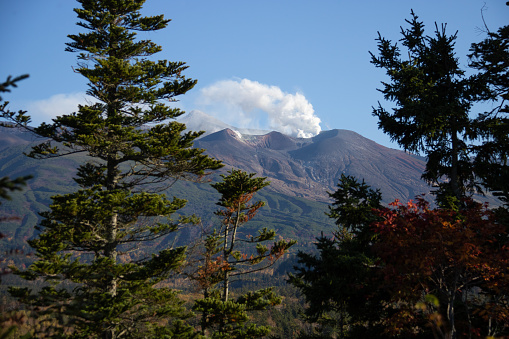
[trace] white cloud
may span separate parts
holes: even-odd
[[[203,106],[202,110],[231,125],[241,128],[276,130],[289,135],[300,137],[311,137],[318,134],[321,130],[320,124],[321,120],[315,115],[313,107],[301,93],[292,94],[284,92],[277,86],[270,86],[246,79],[240,80],[226,80],[217,82],[201,90],[197,99],[197,104]],[[49,98],[30,102],[25,106],[32,119],[33,125],[38,125],[42,122],[50,122],[55,117],[72,113],[77,111],[79,105],[89,104],[96,101],[83,92],[55,94]]]
[[[40,100],[29,102],[27,105],[27,114],[31,116],[34,125],[38,125],[42,122],[51,122],[52,119],[58,116],[69,114],[77,111],[79,104],[84,105],[94,100],[82,92],[75,92],[77,93],[58,94],[54,95],[47,99]]]
[[[321,130],[320,124],[321,120],[314,113],[313,107],[301,93],[292,94],[284,92],[277,86],[270,86],[246,79],[238,80],[226,80],[217,82],[212,85],[202,89],[197,104],[204,106],[202,110],[214,115],[225,122],[243,128],[269,128],[290,135],[300,137],[311,137],[318,134]]]

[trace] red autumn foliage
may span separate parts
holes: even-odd
[[[391,204],[390,208],[380,209],[375,212],[383,219],[371,225],[379,238],[374,248],[380,259],[380,268],[385,287],[391,294],[396,311],[388,321],[388,328],[394,333],[416,332],[415,327],[424,324],[431,325],[436,337],[461,337],[461,333],[483,333],[483,336],[494,335],[497,330],[506,331],[509,324],[509,309],[508,305],[509,285],[509,252],[506,229],[496,221],[495,216],[486,206],[470,201],[466,202],[466,208],[459,211],[447,209],[431,209],[428,203],[421,196],[414,201],[402,204],[397,201]],[[436,296],[439,306],[428,304],[426,308],[418,307],[426,295]]]

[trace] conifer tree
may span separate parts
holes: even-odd
[[[234,300],[230,296],[230,284],[232,279],[239,280],[244,276],[248,274],[262,271],[274,264],[297,241],[281,239],[273,242],[270,247],[264,244],[275,239],[277,233],[273,230],[265,228],[258,231],[258,235],[246,235],[240,236],[240,228],[255,216],[258,210],[264,205],[263,201],[252,201],[254,194],[269,184],[264,177],[254,177],[255,173],[249,174],[240,170],[230,170],[227,175],[221,175],[223,180],[212,185],[221,195],[219,202],[220,209],[214,213],[221,218],[221,226],[208,235],[205,241],[204,259],[197,271],[191,276],[198,284],[203,293],[204,298],[196,301],[194,309],[202,314],[201,326],[203,334],[211,335],[212,338],[256,338],[265,336],[271,331],[268,327],[249,324],[248,311],[264,310],[269,306],[281,303],[281,298],[276,295],[272,288],[267,288],[242,294]]]
[[[75,180],[79,187],[78,191],[54,197],[50,210],[41,214],[43,219],[36,229],[40,234],[28,243],[36,250],[37,260],[20,276],[29,280],[43,279],[47,283],[38,294],[26,288],[12,288],[11,293],[24,303],[38,308],[41,316],[47,316],[53,326],[44,330],[54,336],[87,338],[186,337],[194,331],[180,321],[186,313],[174,290],[156,287],[157,283],[165,279],[184,262],[186,248],[167,248],[154,255],[141,246],[176,231],[180,224],[190,222],[192,217],[181,217],[177,220],[170,219],[171,215],[184,206],[185,200],[170,198],[156,192],[179,179],[199,179],[207,170],[220,168],[220,162],[203,155],[203,150],[192,148],[192,143],[201,133],[185,131],[185,125],[172,120],[184,112],[166,105],[192,88],[197,81],[184,77],[183,72],[187,67],[184,62],[154,61],[149,59],[162,48],[151,41],[137,39],[137,32],[151,32],[165,28],[169,21],[161,15],[143,17],[140,12],[145,0],[78,0],[82,8],[74,9],[80,21],[76,24],[87,31],[69,37],[66,50],[78,53],[78,65],[74,71],[88,79],[88,94],[98,102],[79,106],[76,112],[58,117],[35,128],[30,128],[30,118],[23,112],[6,114],[2,117],[21,125],[48,140],[32,149],[28,156],[41,159],[81,153],[84,163],[78,168]]]
[[[470,51],[470,66],[481,72],[480,80],[484,81],[489,87],[490,99],[496,103],[491,111],[485,112],[479,115],[475,122],[483,142],[476,147],[475,167],[476,173],[482,180],[483,184],[501,198],[505,205],[509,207],[509,184],[507,180],[509,173],[509,24],[500,28],[495,32],[488,32],[488,37],[481,42],[472,44]]]
[[[386,315],[390,308],[384,303],[386,296],[378,287],[381,282],[377,276],[377,257],[373,255],[372,249],[376,241],[376,236],[369,226],[378,219],[374,211],[381,206],[380,202],[382,197],[379,190],[374,190],[363,181],[361,182],[351,176],[342,175],[338,183],[336,191],[328,195],[334,200],[329,208],[328,216],[334,220],[338,228],[333,237],[321,236],[317,238],[316,246],[318,254],[298,251],[298,265],[294,274],[290,274],[289,283],[298,288],[306,300],[305,320],[313,324],[318,324],[309,337],[366,338],[385,338],[380,322]],[[307,338],[305,334],[301,338]]]
[[[412,11],[412,20],[405,20],[411,27],[407,29],[401,28],[403,52],[398,45],[378,35],[378,57],[371,53],[373,65],[385,69],[389,80],[380,91],[384,94],[384,98],[397,104],[391,113],[380,105],[372,111],[379,119],[379,127],[401,146],[410,151],[424,154],[427,158],[426,168],[422,178],[432,184],[440,186],[439,193],[459,199],[469,190],[477,189],[472,166],[470,139],[475,135],[472,131],[472,123],[469,113],[474,102],[484,98],[486,87],[473,76],[467,77],[461,68],[454,51],[454,46],[457,34],[446,35],[446,25],[437,26],[433,36],[425,35],[423,24]]]

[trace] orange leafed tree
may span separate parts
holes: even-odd
[[[420,197],[403,205],[397,201],[391,204],[391,208],[380,209],[376,211],[383,220],[373,223],[374,230],[380,237],[375,247],[375,251],[381,259],[380,266],[384,279],[384,287],[390,291],[397,312],[386,321],[390,332],[408,335],[415,333],[424,326],[431,326],[436,338],[480,337],[506,335],[509,327],[509,250],[505,227],[497,223],[493,213],[486,206],[470,201],[466,202],[466,208],[459,211],[447,209],[431,209],[428,202]]]

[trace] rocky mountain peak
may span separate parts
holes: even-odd
[[[382,146],[352,131],[337,129],[323,132],[312,138],[294,138],[278,132],[271,132],[264,135],[240,135],[232,129],[226,129],[207,136],[195,142],[197,147],[206,149],[208,154],[223,161],[226,169],[237,168],[266,177],[271,181],[270,189],[285,194],[321,201],[329,201],[328,192],[334,191],[341,174],[352,175],[372,186],[382,190],[385,203],[398,199],[404,201],[412,198],[416,195],[429,192],[429,188],[420,178],[425,166],[424,159],[410,155],[404,152]]]

